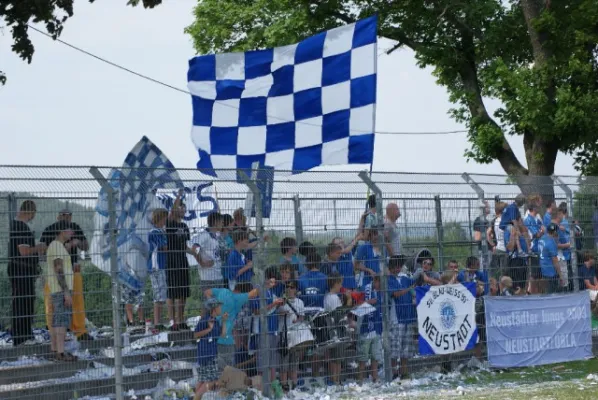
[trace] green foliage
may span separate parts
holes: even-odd
[[[325,0],[316,2],[308,0],[202,0],[195,8],[195,20],[185,31],[191,35],[197,53],[239,51],[291,44],[317,32],[377,14],[379,19],[379,35],[396,40],[398,45],[413,48],[419,67],[431,66],[438,83],[446,87],[455,106],[449,113],[468,127],[470,147],[465,153],[467,157],[483,164],[498,160],[507,173],[513,175],[549,175],[553,173],[557,151],[576,154],[576,168],[585,173],[598,164],[595,158],[596,143],[595,128],[598,124],[598,63],[595,58],[598,47],[598,2],[590,0],[539,2],[532,0],[511,1],[491,0],[465,1],[433,0],[391,2],[384,0]],[[504,135],[521,136],[526,152],[527,169],[518,161]],[[503,104],[492,116],[487,112],[484,97],[498,99]]]
[[[11,27],[11,31],[13,40],[12,49],[18,56],[29,63],[31,63],[35,49],[30,39],[28,31],[28,24],[33,23],[40,23],[44,25],[48,33],[55,39],[59,37],[63,30],[65,22],[74,15],[74,0],[0,0],[0,20],[4,20],[6,26]],[[162,0],[128,0],[127,5],[136,6],[141,2],[144,8],[153,8],[158,5],[161,4]],[[0,85],[5,84],[6,80],[5,74],[0,69]],[[87,0],[92,4],[95,0]]]

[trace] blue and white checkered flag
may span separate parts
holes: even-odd
[[[292,171],[296,173],[309,170],[320,165],[371,164],[373,159],[376,92],[377,24],[376,16],[312,36],[297,44],[270,49],[236,53],[199,56],[191,59],[188,74],[188,86],[192,95],[193,113],[192,139],[199,153],[198,169],[213,176],[224,177],[223,169],[250,169],[254,162],[273,167],[278,171]]]
[[[158,189],[183,187],[183,185],[178,173],[166,155],[146,137],[144,136],[128,154],[121,169],[111,171],[107,179],[116,192],[115,204],[117,221],[117,238],[119,274],[119,281],[134,291],[142,289],[147,269],[147,260],[148,254],[147,235],[151,227],[149,214],[155,199],[155,194]],[[108,221],[109,215],[107,195],[103,189],[99,192],[94,219],[95,231],[99,233],[93,237],[90,252],[93,263],[104,272],[110,273],[110,234]]]

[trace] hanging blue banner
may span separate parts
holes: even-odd
[[[488,348],[488,358],[490,366],[504,368],[533,366],[585,359],[592,356],[592,337],[590,300],[586,291],[570,294],[539,296],[485,297],[485,307]]]

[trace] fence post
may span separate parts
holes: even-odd
[[[488,223],[485,210],[487,206],[484,204],[485,198],[485,193],[483,189],[478,185],[468,173],[463,173],[462,177],[471,187],[476,193],[478,197],[480,204],[480,216],[483,226],[487,229]],[[480,270],[489,269],[490,264],[488,254],[488,245],[485,230],[481,235],[480,265]]]
[[[385,378],[386,382],[391,382],[393,378],[393,374],[391,362],[391,353],[389,337],[390,322],[389,319],[389,312],[392,312],[389,299],[388,286],[387,262],[386,257],[382,256],[381,259],[380,278],[381,282],[381,288],[383,295],[383,308],[382,312],[383,322],[383,334],[382,339],[384,355],[384,364]],[[382,191],[370,178],[367,171],[360,171],[359,176],[362,180],[375,195],[376,197],[376,207],[378,224],[383,224],[383,216]],[[379,239],[384,245],[384,237]]]
[[[340,236],[338,232],[337,215],[337,208],[336,199],[333,199],[333,213],[334,211],[333,218],[334,224],[335,236]]]
[[[238,174],[253,194],[255,205],[255,211],[256,233],[258,237],[258,242],[257,251],[254,258],[254,263],[258,268],[254,275],[254,287],[260,287],[259,303],[260,305],[260,337],[259,356],[262,360],[266,360],[263,370],[262,377],[263,395],[269,398],[270,392],[270,367],[267,355],[268,343],[268,338],[266,314],[266,298],[265,277],[263,272],[265,266],[263,232],[263,220],[262,199],[260,191],[256,183],[243,171],[239,170]],[[296,197],[298,202],[298,195]]]
[[[444,232],[442,219],[442,215],[441,200],[439,195],[434,196],[436,219],[437,240],[438,250],[438,256],[441,269],[444,262]]]
[[[114,335],[114,357],[115,379],[115,390],[116,400],[124,400],[122,349],[122,340],[120,307],[121,289],[118,277],[117,239],[115,191],[107,180],[102,174],[97,167],[92,167],[89,172],[98,182],[102,188],[107,192],[109,216],[110,246],[110,266],[112,286],[112,307]]]
[[[294,209],[295,231],[296,240],[299,245],[303,242],[303,232],[302,217],[300,199],[297,193],[293,198]]]
[[[578,273],[578,265],[576,243],[575,236],[575,232],[570,231],[571,242],[571,267],[573,275],[573,283],[574,291],[580,290],[579,284]],[[567,199],[567,204],[569,219],[573,219],[574,215],[573,204],[573,194],[571,189],[557,176],[552,175],[552,178],[555,184],[557,184],[565,194]]]

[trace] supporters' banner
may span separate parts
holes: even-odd
[[[592,336],[590,302],[587,292],[580,292],[570,294],[543,296],[485,297],[485,309],[488,355],[489,364],[493,367],[507,368],[540,365],[584,359],[592,356]]]
[[[372,17],[314,35],[298,43],[281,47],[243,52],[199,56],[189,60],[188,87],[192,96],[193,118],[192,139],[200,157],[196,167],[203,172],[220,178],[229,177],[238,169],[249,169],[253,163],[275,167],[277,171],[303,172],[322,165],[369,164],[373,162],[375,108],[376,98],[377,18]]]
[[[475,296],[476,288],[474,282],[439,286],[425,286],[416,288],[419,342],[419,351],[421,355],[442,354],[449,354],[473,348],[477,341],[478,336],[475,318]]]
[[[190,187],[184,187],[184,192],[182,199],[186,206],[187,210],[183,220],[186,222],[192,222],[197,219],[206,217],[212,212],[218,211],[218,203],[212,195],[212,191],[214,186],[214,182],[206,182],[202,183],[198,183]],[[160,202],[160,206],[165,208],[170,211],[178,194],[178,190],[160,190],[156,192],[156,199]]]
[[[270,218],[272,206],[272,201],[274,178],[274,167],[260,167],[256,165],[251,174],[251,179],[256,182],[256,184],[259,190],[262,204],[262,218]],[[245,207],[246,212],[248,217],[256,217],[256,206],[252,190],[249,190],[246,198]]]
[[[115,191],[115,209],[116,213],[118,278],[120,282],[134,291],[138,291],[143,287],[147,271],[148,246],[147,235],[151,227],[150,217],[151,205],[155,200],[154,194],[158,189],[182,187],[182,183],[173,165],[157,146],[144,136],[135,146],[127,156],[121,170],[111,169],[107,180]],[[105,273],[110,273],[110,237],[108,200],[107,193],[102,189],[99,193],[94,218],[95,234],[92,239],[90,251],[92,262]]]

